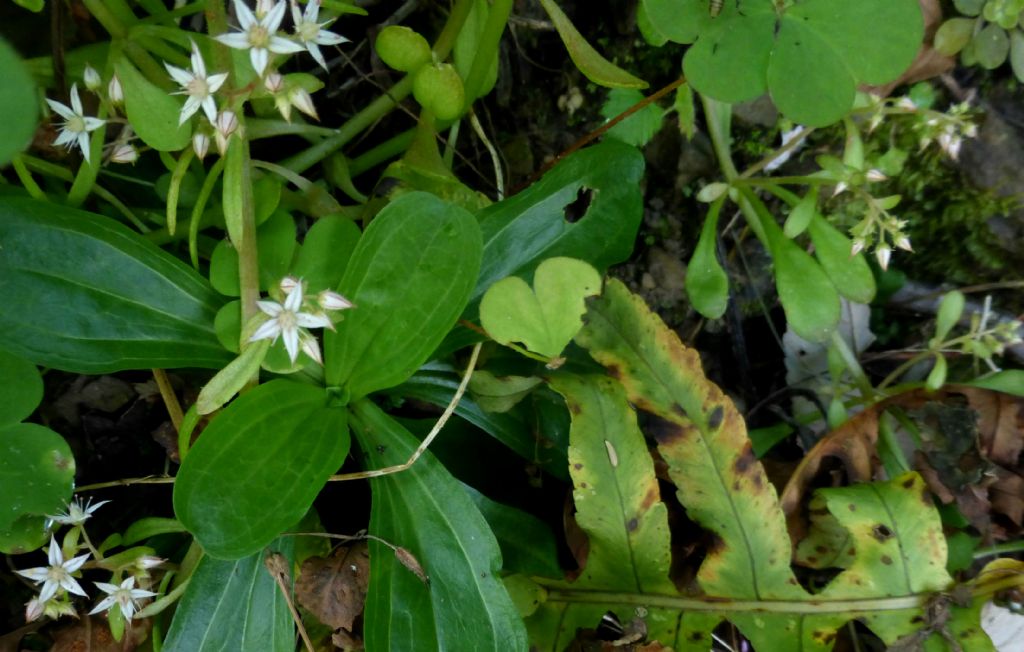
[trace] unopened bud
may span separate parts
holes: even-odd
[[[102,81],[98,72],[90,65],[86,64],[84,71],[83,78],[84,83],[87,89],[95,93],[102,85]]]
[[[114,73],[108,85],[108,100],[114,105],[121,105],[124,101],[124,97],[122,85],[117,75]]]
[[[896,106],[899,108],[911,111],[917,111],[917,105],[908,97],[902,97],[897,101]]]
[[[875,255],[878,263],[882,270],[887,270],[891,257],[892,250],[889,246],[883,244],[875,250]]]
[[[866,242],[862,239],[858,238],[853,241],[850,254],[851,258],[859,254],[866,246]]]
[[[913,252],[911,245],[910,239],[906,236],[902,236],[897,238],[894,244],[897,248],[910,252]]]
[[[192,144],[196,157],[202,161],[208,152],[210,145],[210,138],[208,134],[199,131],[192,135]]]
[[[290,119],[292,106],[288,99],[287,95],[282,93],[274,96],[274,100],[275,106],[284,119],[290,123]]]
[[[336,292],[325,290],[320,292],[317,298],[318,303],[322,309],[329,311],[333,311],[349,309],[354,305],[348,299]]]
[[[838,195],[845,191],[848,187],[847,182],[841,181],[836,185],[833,193],[833,197]]]
[[[293,276],[286,276],[280,281],[279,286],[282,292],[289,294],[300,284],[300,280]]]
[[[216,130],[215,135],[216,144],[221,155],[225,155],[227,148],[227,142],[231,135],[237,131],[239,124],[236,114],[231,111],[222,111],[217,116],[215,123]]]
[[[278,72],[270,72],[264,80],[264,85],[267,91],[273,94],[276,94],[280,92],[284,89],[284,79]]]
[[[300,87],[295,87],[288,92],[288,98],[290,103],[296,108],[303,113],[318,121],[319,119],[314,105],[311,96],[308,91]]]
[[[25,617],[26,623],[32,622],[42,617],[46,605],[37,598],[32,598],[27,604],[26,602]]]
[[[888,177],[878,169],[871,169],[865,174],[865,178],[869,181],[874,182],[887,181]]]
[[[125,143],[116,146],[109,157],[109,161],[114,163],[133,164],[138,160],[138,153],[135,147],[130,144]]]

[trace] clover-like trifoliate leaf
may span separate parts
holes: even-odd
[[[556,358],[582,327],[581,317],[585,311],[584,298],[601,292],[601,278],[597,271],[587,263],[571,258],[558,257],[546,260],[539,265],[535,273],[533,289],[520,277],[508,277],[497,282],[484,295],[480,308],[480,317],[483,326],[494,340],[502,344],[521,343],[529,350],[550,358]]]
[[[659,17],[656,33],[644,33],[654,44],[668,40],[693,44],[684,58],[684,73],[695,89],[721,101],[735,103],[755,98],[767,90],[782,113],[794,121],[813,126],[823,126],[838,120],[851,108],[857,83],[884,84],[894,79],[910,65],[923,39],[923,22],[917,0],[806,0],[778,10],[774,0],[725,0],[721,12],[713,17],[707,0],[644,0],[642,9],[646,18]]]

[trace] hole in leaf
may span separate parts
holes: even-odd
[[[584,186],[579,188],[575,199],[565,207],[564,212],[565,218],[568,223],[575,223],[582,219],[588,211],[594,196],[594,190]]]

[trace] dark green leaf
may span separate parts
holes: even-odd
[[[0,311],[0,331],[4,332],[3,346],[15,354],[40,365],[81,373],[102,373],[130,369],[195,367],[218,368],[230,359],[214,334],[213,321],[221,300],[208,283],[187,266],[109,218],[47,203],[22,198],[2,197],[0,207],[0,305],[15,306],[19,309]]]
[[[3,129],[0,133],[0,166],[5,165],[19,152],[29,145],[37,125],[39,104],[35,82],[15,50],[4,40],[0,38],[0,69],[3,73],[0,77],[0,115],[4,119]]]
[[[475,218],[466,211],[426,193],[415,192],[401,196],[382,210],[360,238],[338,290],[356,305],[325,339],[326,378],[329,385],[336,386],[347,384],[351,397],[355,398],[404,382],[426,360],[454,324],[469,298],[479,269],[481,252],[480,235]]]
[[[261,550],[241,559],[227,562],[206,556],[200,561],[178,606],[163,646],[164,652],[289,652],[294,649],[294,627],[285,598],[264,564],[265,551]],[[269,546],[291,560],[294,538],[286,536]]]
[[[225,559],[239,559],[261,549],[305,514],[329,476],[339,468],[348,452],[349,440],[344,409],[327,407],[327,395],[323,389],[286,380],[275,380],[245,393],[214,418],[191,449],[180,469],[174,488],[174,507],[177,518],[192,532],[209,555]]]
[[[0,449],[3,453],[0,457],[0,530],[6,529],[16,520],[24,516],[43,516],[61,513],[71,495],[75,470],[75,461],[68,445],[60,435],[45,427],[35,424],[21,423],[0,427]]]
[[[609,141],[571,155],[531,186],[510,198],[484,209],[478,214],[484,242],[483,266],[472,298],[477,299],[495,282],[509,276],[529,277],[540,262],[547,258],[561,256],[584,260],[603,272],[608,266],[625,260],[631,253],[642,214],[642,196],[639,185],[645,162],[637,149],[615,141]],[[585,203],[585,213],[567,218],[565,208],[574,203]]]
[[[462,486],[487,522],[499,544],[503,561],[503,572],[508,573],[518,573],[555,578],[560,578],[563,573],[558,563],[558,554],[556,541],[551,530],[546,524],[530,514],[515,508],[493,501],[469,485]]]
[[[361,235],[359,228],[350,220],[340,216],[327,216],[317,220],[306,234],[292,271],[294,275],[306,281],[310,290],[333,289],[339,285],[348,262]]]
[[[408,470],[370,480],[373,494],[370,532],[410,552],[430,579],[427,584],[401,564],[389,548],[371,540],[371,582],[364,615],[364,636],[367,649],[423,651],[472,649],[477,652],[526,650],[529,642],[522,622],[499,577],[502,564],[497,540],[463,488],[428,451]],[[368,459],[368,468],[379,468],[405,462],[419,444],[413,436],[367,399],[351,404],[353,430]]]
[[[838,292],[846,298],[858,303],[869,303],[875,298],[877,284],[862,252],[851,257],[852,241],[820,215],[815,215],[809,226],[809,233],[815,248],[815,257]]]
[[[557,478],[568,479],[568,462],[565,454],[564,445],[560,447],[534,433],[531,423],[539,419],[530,412],[530,406],[522,403],[506,413],[496,413],[484,411],[471,396],[464,395],[457,406],[455,414],[475,425],[515,452],[525,460],[536,464]],[[390,392],[397,396],[419,399],[441,407],[446,407],[455,393],[460,380],[456,374],[431,371],[418,373],[401,385],[397,386]],[[540,419],[545,426],[551,425],[555,418]]]
[[[34,364],[0,350],[0,426],[16,423],[29,416],[39,404],[43,396],[43,382],[38,370]]]

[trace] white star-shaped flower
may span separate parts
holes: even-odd
[[[301,13],[296,2],[292,0],[291,11],[295,27],[295,35],[305,48],[324,70],[327,70],[326,62],[319,48],[320,45],[331,46],[347,42],[350,40],[323,28],[333,23],[333,19],[322,23],[318,22],[318,15],[320,7],[320,0],[308,0],[305,11]]]
[[[305,47],[276,34],[284,17],[286,7],[285,0],[280,0],[272,8],[259,18],[245,4],[242,0],[234,0],[234,6],[239,23],[240,31],[218,36],[215,39],[235,49],[249,49],[251,62],[258,75],[263,76],[269,62],[270,53],[287,54],[302,51]]]
[[[77,497],[68,505],[68,509],[57,515],[47,517],[50,525],[57,523],[64,525],[76,526],[81,525],[92,516],[92,514],[102,506],[111,501],[101,501],[95,504],[89,499],[84,506]]]
[[[82,567],[89,555],[88,553],[65,561],[62,552],[52,535],[48,553],[49,566],[16,571],[16,573],[31,580],[37,584],[43,583],[38,599],[40,603],[45,603],[57,594],[60,588],[74,594],[87,597],[87,595],[78,583],[71,575]]]
[[[316,361],[320,358],[319,348],[314,338],[299,329],[318,328],[329,328],[333,330],[333,324],[327,314],[301,312],[303,305],[303,292],[302,283],[288,277],[281,283],[286,290],[286,297],[283,304],[272,301],[258,301],[257,306],[271,318],[263,323],[248,340],[252,342],[263,339],[272,339],[275,343],[279,335],[283,340],[290,359],[294,363],[298,357],[300,346]]]
[[[90,154],[89,133],[105,124],[105,120],[94,117],[85,116],[76,84],[72,84],[70,96],[71,107],[50,99],[45,99],[51,109],[62,117],[64,121],[61,125],[59,134],[53,145],[64,145],[71,149],[76,146],[81,150],[85,161],[89,164]]]
[[[138,600],[156,596],[156,593],[146,590],[134,588],[135,576],[129,576],[119,585],[97,582],[93,582],[97,587],[107,594],[89,614],[93,615],[110,609],[116,604],[119,608],[126,621],[131,621],[138,606]]]
[[[216,104],[212,95],[220,88],[228,77],[227,72],[208,76],[204,62],[197,46],[193,40],[191,59],[192,66],[190,71],[164,63],[169,75],[184,89],[174,94],[185,94],[189,97],[182,109],[178,125],[183,124],[201,108],[211,123],[215,120],[217,113]]]

